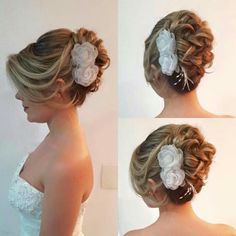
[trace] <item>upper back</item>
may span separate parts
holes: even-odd
[[[236,236],[236,230],[230,226],[222,224],[210,224],[206,223],[205,225],[199,225],[199,227],[195,227],[192,225],[184,225],[186,226],[180,225],[181,226],[175,228],[169,227],[169,224],[164,225],[166,226],[162,226],[158,227],[154,222],[154,224],[145,228],[136,230],[130,231],[123,236],[178,236],[200,236],[198,235],[205,236]]]

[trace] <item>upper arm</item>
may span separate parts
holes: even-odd
[[[82,168],[84,163],[74,165],[73,163],[65,164],[59,163],[54,166],[51,171],[47,175],[45,182],[44,191],[44,195],[42,207],[42,216],[40,232],[40,236],[49,236],[53,235],[62,236],[71,236],[74,228],[86,187],[85,185],[86,181],[86,168]]]

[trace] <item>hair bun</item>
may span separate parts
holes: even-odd
[[[173,140],[179,148],[181,148],[184,154],[184,163],[183,168],[185,172],[187,182],[192,184],[197,193],[200,191],[204,184],[205,179],[207,178],[210,166],[212,162],[213,157],[216,151],[215,147],[211,144],[205,141],[205,139],[201,133],[196,127],[192,127],[188,125],[182,125],[176,130],[176,134]]]
[[[193,186],[186,182],[185,182],[184,186],[179,186],[178,189],[174,190],[166,189],[167,194],[169,198],[173,203],[178,204],[183,204],[189,201],[191,201],[194,195],[194,190]]]
[[[197,15],[192,12],[186,11],[181,11],[178,16],[179,17],[179,21],[178,25],[171,27],[176,36],[177,44],[177,50],[179,61],[180,66],[184,68],[188,77],[193,80],[194,84],[194,89],[198,85],[201,79],[205,73],[205,69],[211,66],[214,56],[212,49],[212,43],[214,38],[210,29],[206,21],[202,21]]]
[[[177,55],[178,57],[178,65],[181,67],[185,74],[185,81],[177,79],[175,74],[168,76],[164,75],[172,88],[179,93],[184,93],[192,91],[197,87],[207,68],[211,66],[214,56],[212,50],[214,37],[206,21],[202,21],[200,17],[191,11],[185,10],[172,12],[157,22],[151,34],[145,42],[144,64],[146,80],[150,81],[150,72],[151,64],[154,64],[159,70],[160,66],[158,61],[159,53],[155,43],[156,39],[159,33],[162,29],[166,29],[175,35]],[[187,78],[193,83],[189,83],[189,87],[184,86]]]
[[[156,200],[159,205],[163,205],[169,200],[176,204],[182,204],[191,200],[196,193],[199,193],[206,180],[212,160],[216,150],[214,146],[206,141],[199,129],[187,124],[169,124],[160,127],[154,131],[137,147],[133,153],[130,165],[130,173],[132,185],[137,194],[148,199],[148,194],[150,191],[150,187],[147,180],[150,178],[156,182],[157,188],[163,192],[163,199],[158,199],[158,195]],[[181,168],[185,173],[185,178],[183,183],[176,190],[167,189],[163,183],[161,176],[162,169],[158,160],[158,155],[164,145],[173,145],[177,148],[181,149],[183,153],[183,163]]]

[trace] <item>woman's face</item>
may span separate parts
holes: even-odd
[[[15,96],[16,99],[22,101],[22,106],[24,110],[24,111],[27,115],[27,119],[29,122],[44,123],[50,121],[55,113],[56,113],[57,109],[50,106],[49,106],[45,103],[36,103],[31,101],[25,97],[18,91]]]

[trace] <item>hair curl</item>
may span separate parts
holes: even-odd
[[[161,127],[154,131],[137,147],[133,153],[130,165],[130,176],[132,185],[136,193],[142,197],[149,198],[150,188],[148,183],[148,179],[153,179],[161,191],[164,190],[163,192],[165,201],[158,199],[154,200],[161,205],[166,204],[169,200],[176,204],[182,204],[191,200],[194,195],[194,191],[191,187],[191,193],[183,197],[190,186],[193,186],[198,194],[201,190],[208,175],[209,169],[214,155],[216,151],[214,146],[206,141],[198,128],[185,124],[182,125],[170,124]],[[158,162],[157,155],[163,145],[168,145],[173,143],[175,146],[183,151],[184,159],[182,168],[185,172],[185,180],[186,184],[182,187],[181,186],[175,190],[166,189],[160,177],[161,168]]]
[[[65,83],[65,88],[69,91],[70,99],[69,103],[66,105],[81,105],[85,100],[87,94],[98,90],[103,72],[110,65],[110,60],[106,50],[103,45],[103,41],[97,37],[96,33],[84,28],[80,28],[76,33],[64,28],[59,28],[61,29],[52,30],[39,37],[36,42],[31,43],[17,54],[9,55],[6,65],[7,73],[15,85],[17,89],[21,91],[24,95],[32,101],[41,103],[46,102],[50,103],[50,99],[56,95],[59,89],[58,85],[56,82],[57,78],[62,78]],[[75,43],[82,43],[87,41],[97,47],[98,53],[95,63],[98,66],[99,70],[96,80],[92,84],[87,87],[78,84],[73,80],[72,75],[71,51]]]
[[[152,79],[150,75],[151,64],[155,65],[159,71],[160,67],[158,60],[159,56],[159,52],[156,46],[156,39],[161,29],[166,29],[175,34],[176,46],[179,66],[184,69],[188,78],[194,82],[189,84],[189,89],[184,86],[184,82],[183,80],[177,84],[175,84],[177,81],[176,74],[169,76],[162,74],[167,80],[172,88],[179,93],[186,93],[195,89],[198,85],[202,77],[204,76],[206,68],[211,66],[214,56],[212,52],[212,46],[214,37],[206,21],[202,21],[198,15],[191,11],[184,10],[172,12],[157,22],[149,37],[145,40],[144,65],[146,80],[151,83]]]

